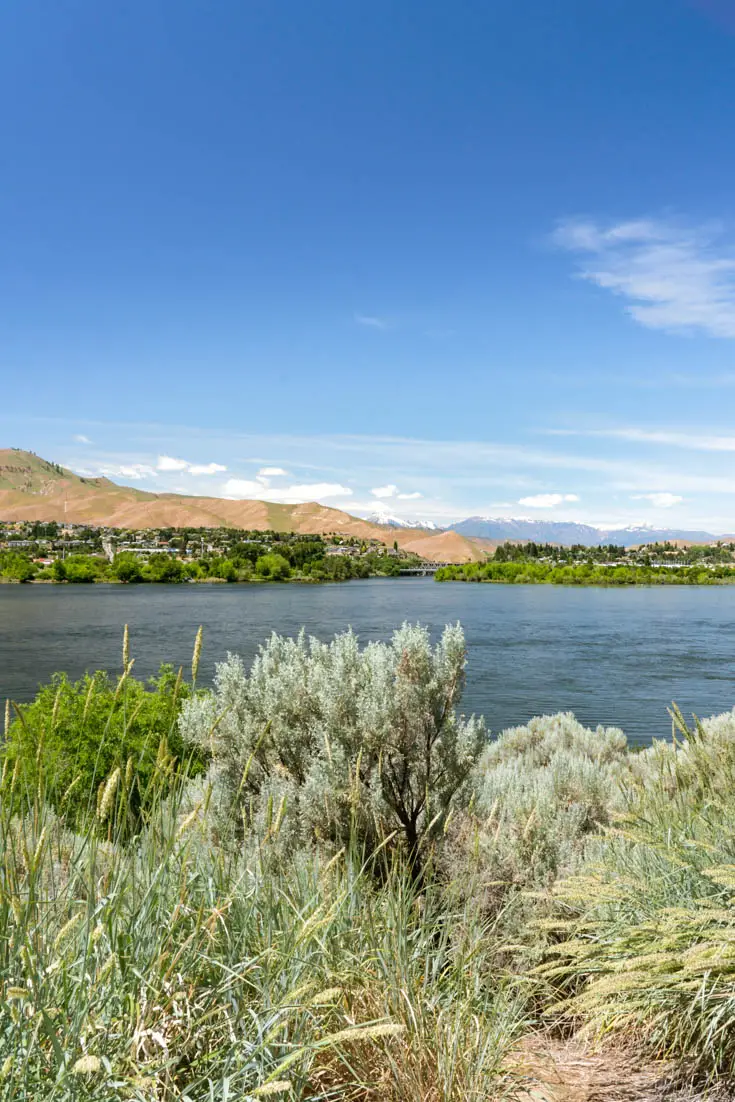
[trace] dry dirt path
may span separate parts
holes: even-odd
[[[518,1097],[518,1102],[696,1102],[727,1102],[735,1096],[721,1091],[711,1094],[677,1088],[672,1082],[667,1067],[619,1050],[592,1051],[578,1041],[558,1042],[542,1039],[531,1042],[519,1053],[517,1067],[526,1080],[524,1088]]]

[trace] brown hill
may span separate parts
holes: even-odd
[[[86,478],[28,452],[17,449],[0,449],[0,521],[51,521],[88,524],[117,528],[175,527],[225,527],[325,534],[333,533],[365,539],[377,539],[388,545],[396,541],[401,548],[432,560],[458,562],[479,560],[485,557],[472,541],[454,532],[432,532],[414,529],[394,529],[368,522],[345,512],[316,503],[284,505],[255,500],[237,500],[169,494],[157,494],[119,485],[106,478]]]

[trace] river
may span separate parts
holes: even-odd
[[[249,659],[272,630],[291,635],[302,627],[323,640],[351,625],[362,640],[385,639],[404,620],[426,624],[436,636],[446,622],[462,621],[470,652],[463,711],[482,713],[494,732],[526,721],[534,715],[569,710],[587,725],[608,724],[622,727],[633,744],[671,735],[666,706],[675,699],[684,712],[704,716],[730,709],[735,703],[735,587],[592,588],[435,583],[431,578],[369,579],[334,585],[0,586],[0,699],[30,700],[39,684],[61,669],[78,678],[87,668],[120,671],[122,628],[128,622],[136,674],[149,676],[163,661],[188,668],[197,625],[205,626],[200,680],[210,680],[216,664],[231,650]]]

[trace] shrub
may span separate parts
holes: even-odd
[[[507,730],[486,747],[473,773],[474,796],[471,808],[455,818],[450,827],[445,865],[469,890],[479,894],[486,909],[497,911],[513,900],[513,923],[519,923],[521,912],[532,910],[527,899],[519,894],[525,889],[549,888],[560,874],[573,872],[583,857],[586,840],[602,825],[609,823],[614,808],[622,803],[621,781],[629,775],[629,755],[624,734],[616,728],[587,729],[570,713],[533,718],[527,725]]]
[[[258,558],[256,565],[256,573],[261,577],[276,581],[285,580],[289,578],[291,574],[291,567],[287,559],[283,556],[277,553],[269,553]]]
[[[70,826],[79,827],[93,814],[107,782],[113,777],[106,794],[112,805],[100,819],[105,831],[122,815],[126,832],[137,832],[153,801],[164,797],[178,770],[193,774],[202,769],[202,751],[185,752],[176,721],[180,702],[190,696],[190,687],[168,666],[162,666],[158,676],[146,684],[127,674],[117,680],[100,671],[73,682],[64,674],[56,674],[50,684],[41,688],[32,703],[17,710],[16,717],[10,724],[2,754],[5,771],[17,772],[16,792],[34,791],[43,779],[43,798]]]
[[[433,649],[426,629],[404,625],[388,644],[372,643],[361,650],[353,632],[341,633],[328,645],[304,636],[289,640],[273,633],[247,674],[240,659],[232,656],[217,668],[214,696],[185,701],[180,728],[185,739],[211,751],[219,801],[225,820],[234,823],[244,814],[261,830],[265,822],[286,820],[284,833],[292,832],[293,840],[318,838],[342,846],[354,834],[370,853],[393,831],[400,840],[418,877],[432,843],[441,837],[449,813],[468,798],[468,776],[486,738],[482,721],[457,716],[456,707],[464,684],[465,646],[461,627],[447,627],[439,644]]]

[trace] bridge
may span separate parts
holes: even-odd
[[[426,561],[416,566],[400,568],[400,576],[426,576],[435,574],[439,568],[449,565],[447,562],[442,562]]]

